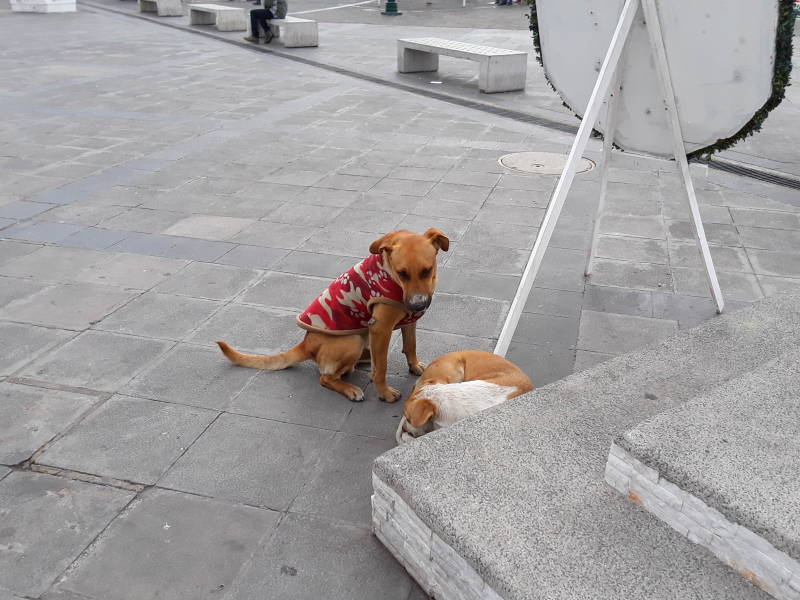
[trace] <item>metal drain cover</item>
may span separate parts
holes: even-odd
[[[560,175],[566,163],[567,155],[563,154],[548,152],[520,152],[504,155],[499,159],[499,163],[503,166],[516,171],[527,173],[531,173],[545,175]],[[589,171],[594,168],[595,163],[589,159],[581,158],[578,165],[577,172],[579,173]]]

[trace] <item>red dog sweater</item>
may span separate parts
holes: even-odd
[[[297,324],[306,330],[338,335],[365,333],[368,329],[373,305],[379,303],[388,304],[405,310],[402,288],[391,276],[384,264],[384,257],[378,253],[368,257],[341,275],[315,300],[297,317]],[[395,327],[398,328],[416,322],[425,312],[421,311],[409,314]]]

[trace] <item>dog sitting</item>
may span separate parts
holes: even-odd
[[[405,405],[402,418],[396,434],[398,444],[406,443],[433,430],[446,427],[459,420],[532,390],[533,383],[517,366],[501,356],[484,351],[468,350],[446,354],[433,361],[423,372]]]
[[[303,341],[288,351],[272,356],[246,354],[236,351],[224,342],[216,342],[227,358],[237,365],[268,370],[279,370],[309,359],[315,361],[319,368],[321,385],[338,392],[352,401],[363,401],[363,389],[341,380],[362,360],[371,360],[371,378],[382,401],[394,402],[400,398],[400,393],[386,383],[388,352],[392,330],[399,328],[402,334],[403,348],[411,374],[420,375],[425,367],[418,359],[416,351],[416,322],[430,305],[437,281],[437,253],[449,250],[449,238],[439,230],[431,228],[422,235],[403,230],[389,233],[370,244],[371,255],[337,278],[297,319],[297,324],[307,331]]]

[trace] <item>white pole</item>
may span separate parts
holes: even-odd
[[[619,82],[619,71],[617,71],[614,80],[614,84],[608,97],[606,115],[606,119],[603,143],[603,151],[600,175],[600,187],[598,203],[596,207],[590,248],[585,267],[585,276],[591,276],[593,265],[593,259],[596,255],[599,241],[599,221],[604,209],[607,191],[608,179],[608,174],[612,153],[616,122],[616,112],[617,100],[620,89]]]
[[[588,142],[589,137],[597,120],[604,101],[607,97],[611,81],[639,6],[640,0],[626,0],[583,118],[565,165],[545,214],[537,237],[494,351],[498,355],[505,356],[552,235],[553,231],[574,178],[577,167]]]
[[[672,135],[674,156],[681,173],[688,199],[696,240],[704,265],[712,296],[716,306],[717,313],[724,311],[724,302],[706,237],[689,169],[669,67],[661,30],[658,11],[654,0],[642,0],[644,13],[657,73],[661,85]]]

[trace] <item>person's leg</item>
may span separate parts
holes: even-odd
[[[243,38],[248,41],[257,43],[259,38],[259,20],[264,20],[259,13],[263,13],[266,11],[263,9],[254,9],[250,11],[250,26],[251,31],[250,35]]]

